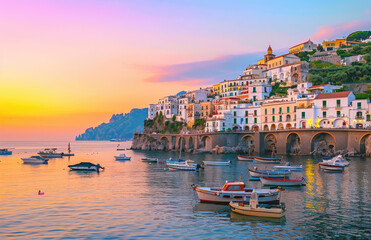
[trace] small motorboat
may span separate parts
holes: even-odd
[[[288,162],[283,166],[274,166],[274,168],[282,170],[300,171],[302,171],[303,168],[302,165],[298,166],[291,166],[289,162]]]
[[[251,194],[250,200],[249,202],[243,201],[231,201],[229,204],[231,208],[232,211],[239,214],[250,216],[264,217],[273,218],[280,218],[285,216],[286,208],[285,210],[285,205],[286,204],[282,203],[279,205],[277,205],[259,204],[258,199],[258,195],[254,190]]]
[[[255,178],[262,177],[279,178],[283,178],[287,177],[288,178],[291,173],[291,171],[289,170],[258,170],[257,167],[254,167],[254,169],[247,168],[250,174],[250,176]]]
[[[40,189],[38,192],[38,195],[44,195],[45,193],[43,191],[42,193]]]
[[[254,159],[256,162],[269,163],[279,163],[281,162],[281,158],[272,158],[258,157],[254,157]]]
[[[47,164],[49,159],[47,158],[46,158],[39,156],[30,156],[32,157],[24,158],[20,158],[22,159],[24,163],[41,164]]]
[[[68,166],[71,170],[82,171],[99,171],[100,169],[104,169],[104,167],[101,167],[100,164],[96,164],[96,165],[89,162],[83,162],[73,165],[68,165]]]
[[[158,162],[158,158],[142,158],[141,160],[144,162]]]
[[[58,153],[56,152],[57,148],[46,148],[42,151],[38,152],[38,153],[41,157],[48,158],[62,158],[62,157],[64,153]]]
[[[206,167],[206,165],[211,166],[228,166],[232,163],[231,162],[230,160],[226,162],[220,161],[203,161],[203,163]]]
[[[12,151],[11,151],[8,149],[0,149],[0,155],[12,155]]]
[[[189,160],[185,160],[181,159],[175,160],[171,160],[171,157],[170,159],[166,161],[166,164],[169,169],[174,170],[180,170],[191,171],[195,171],[199,169],[200,168],[204,168],[200,165],[193,162],[195,161]]]
[[[245,156],[237,155],[238,160],[241,161],[252,161],[253,162],[255,157],[251,156]]]
[[[284,179],[279,178],[261,177],[260,176],[260,180],[262,184],[262,185],[279,186],[300,186],[304,185],[305,180],[302,176],[302,178],[294,179],[288,179],[284,178]]]
[[[349,164],[349,162],[341,155],[337,155],[339,156],[336,156],[332,158],[323,158],[323,159],[322,163],[319,164],[333,164],[331,163],[340,164],[346,166],[350,165]]]
[[[196,185],[192,185],[193,189],[197,192],[198,197],[200,200],[200,202],[212,203],[227,204],[233,200],[242,200],[245,196],[246,200],[250,198],[252,192],[255,191],[258,195],[258,199],[260,203],[267,203],[278,204],[280,200],[280,189],[261,189],[245,188],[245,182],[230,182],[226,181],[222,187],[200,187]]]
[[[116,160],[129,160],[132,158],[130,157],[129,157],[124,154],[120,154],[119,156],[114,156]]]

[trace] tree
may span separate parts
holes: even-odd
[[[356,55],[361,54],[361,48],[362,50],[361,46],[357,45],[354,45],[351,51],[350,50],[351,53]]]
[[[367,63],[371,63],[371,54],[369,53],[368,53],[364,55],[363,58]]]
[[[324,49],[322,45],[318,45],[317,48],[317,49],[319,52],[323,52],[324,50]]]

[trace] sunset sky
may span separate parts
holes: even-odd
[[[0,141],[19,140],[71,140],[87,128],[108,121],[112,114],[126,112],[133,108],[142,108],[164,96],[209,85],[225,79],[235,78],[247,66],[256,62],[271,43],[274,52],[282,53],[287,52],[289,47],[310,39],[317,43],[327,39],[346,36],[355,30],[371,30],[371,1],[361,1],[347,1],[314,1],[297,3],[297,1],[238,1],[160,0],[156,1],[84,0],[37,1],[33,0],[0,0]]]

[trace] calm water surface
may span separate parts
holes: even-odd
[[[201,186],[220,186],[227,180],[232,181],[240,178],[252,187],[261,188],[261,183],[248,181],[247,167],[252,167],[254,163],[238,162],[234,155],[196,155],[186,154],[186,158],[200,163],[204,160],[232,160],[232,167],[216,167],[208,166],[197,172],[168,171],[164,163],[150,164],[139,161],[144,157],[157,157],[164,161],[170,157],[176,157],[178,153],[133,151],[129,150],[124,152],[133,159],[125,162],[115,161],[113,156],[123,152],[115,151],[118,143],[108,142],[71,142],[71,148],[76,155],[70,158],[52,159],[45,165],[31,165],[23,164],[20,158],[36,154],[40,150],[47,147],[56,147],[66,152],[67,142],[0,142],[0,147],[14,147],[14,154],[10,156],[0,156],[0,239],[134,239],[144,237],[154,239],[257,239],[275,239],[348,238],[371,239],[371,159],[353,158],[344,173],[331,174],[320,171],[317,164],[319,160],[308,157],[285,157],[284,162],[288,161],[295,165],[304,165],[304,172],[294,174],[305,177],[310,184],[303,187],[286,189],[280,198],[286,203],[287,209],[286,218],[279,220],[262,219],[238,215],[230,212],[229,206],[199,203],[196,194],[190,186],[194,183]],[[71,172],[66,165],[87,161],[100,164],[107,169],[99,173]],[[130,147],[131,142],[120,143],[120,147]],[[273,166],[265,164],[257,164],[261,169]],[[46,193],[42,197],[37,194],[39,189]]]

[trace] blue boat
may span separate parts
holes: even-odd
[[[251,177],[256,177],[254,178],[261,177],[266,177],[277,178],[281,178],[290,177],[288,176],[292,173],[291,172],[290,170],[259,170],[255,167],[254,169],[248,169],[249,172]]]
[[[12,151],[10,151],[7,149],[0,149],[0,155],[12,155]]]

